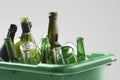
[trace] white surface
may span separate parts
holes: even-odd
[[[107,70],[107,79],[105,80],[120,80],[120,78],[118,74],[120,74],[119,68],[120,68],[120,20],[120,0],[18,0],[0,0],[0,42],[1,40],[0,46],[3,42],[3,40],[6,35],[8,29],[10,24],[13,23],[17,24],[19,28],[17,33],[16,38],[21,35],[21,29],[19,21],[20,17],[26,16],[30,18],[30,19],[33,23],[32,32],[37,43],[39,42],[42,35],[47,32],[48,22],[48,15],[49,11],[57,11],[58,13],[58,18],[59,36],[59,40],[61,44],[63,44],[68,41],[72,41],[75,45],[76,37],[80,36],[84,37],[85,40],[84,40],[86,52],[109,52],[113,53],[117,56],[118,60],[111,65]]]

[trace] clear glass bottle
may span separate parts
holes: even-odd
[[[65,64],[65,61],[63,56],[61,47],[56,47],[53,49],[54,57],[54,63],[57,64]]]
[[[40,50],[36,44],[34,42],[30,41],[31,42],[24,42],[24,43],[20,45],[20,49],[22,54],[23,62],[26,64],[31,64],[36,65],[40,63]]]

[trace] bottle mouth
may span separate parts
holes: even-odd
[[[79,41],[83,41],[84,38],[80,37],[78,37],[77,40],[77,41],[81,42]]]
[[[57,12],[50,12],[49,14],[49,18],[56,18],[57,16]]]
[[[16,32],[17,30],[17,26],[15,24],[11,24],[9,30]]]
[[[23,17],[22,19],[21,17],[21,25],[23,33],[27,33],[30,32],[30,26],[29,21],[27,17]]]

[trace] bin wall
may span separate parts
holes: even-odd
[[[19,71],[9,70],[5,70],[1,69],[3,70],[0,69],[0,80],[105,80],[103,79],[104,77],[102,75],[104,71],[103,72],[104,68],[102,66],[101,68],[97,68],[86,71],[72,75],[63,75],[65,74],[61,75],[51,75],[47,74],[49,75],[37,73],[25,72]]]

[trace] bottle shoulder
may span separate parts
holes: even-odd
[[[14,44],[18,43],[20,41],[20,37],[18,37],[18,38],[14,40]]]

